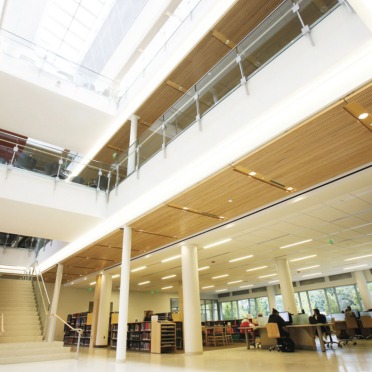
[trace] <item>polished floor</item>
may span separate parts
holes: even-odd
[[[49,362],[41,362],[22,364],[15,364],[0,366],[0,372],[90,372],[139,372],[143,371],[156,372],[170,372],[185,371],[190,372],[213,371],[258,371],[262,372],[269,371],[304,371],[308,372],[315,371],[345,371],[366,372],[372,371],[372,340],[359,340],[357,345],[347,345],[342,348],[327,349],[326,353],[310,351],[297,351],[293,353],[270,352],[266,350],[256,349],[247,350],[244,346],[225,350],[221,349],[206,351],[201,355],[193,356],[187,356],[183,353],[171,354],[156,354],[133,352],[127,352],[127,359],[125,363],[116,363],[115,358],[115,351],[107,349],[95,349],[83,348],[78,359],[65,360]]]

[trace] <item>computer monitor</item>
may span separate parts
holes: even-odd
[[[292,322],[291,320],[291,316],[289,312],[279,312],[279,314],[283,320],[287,323],[291,323]]]

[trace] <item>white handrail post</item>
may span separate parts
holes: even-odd
[[[76,352],[75,359],[78,359],[80,345],[80,341],[82,332],[80,330],[76,331],[78,332],[78,338]]]

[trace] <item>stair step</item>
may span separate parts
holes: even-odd
[[[36,311],[36,305],[33,306],[29,305],[31,306],[24,305],[23,308],[10,306],[6,307],[0,307],[0,313],[8,313],[19,312],[23,310],[26,310],[26,312],[31,310],[32,311]]]
[[[21,336],[11,336],[9,337],[5,336],[5,332],[0,338],[0,344],[7,343],[14,343],[25,342],[42,341],[43,336],[25,336],[19,335]]]
[[[55,347],[41,348],[43,347],[27,349],[26,348],[7,350],[0,350],[0,360],[4,357],[11,356],[15,357],[16,356],[28,355],[47,354],[59,354],[69,352],[71,351],[70,348],[61,346],[53,346]]]
[[[41,348],[45,349],[50,347],[54,348],[55,347],[63,347],[64,344],[63,341],[54,341],[50,342],[42,341],[36,341],[32,342],[25,342],[13,343],[5,344],[7,343],[0,344],[0,351],[3,350],[25,349]]]
[[[40,322],[34,322],[30,323],[26,323],[22,324],[16,323],[4,323],[4,327],[6,331],[20,331],[25,329],[30,330],[40,330]]]
[[[0,358],[0,365],[12,364],[27,363],[58,360],[69,359],[70,359],[74,358],[74,354],[70,352],[64,352],[64,353],[42,354],[32,355],[28,355],[12,357],[6,357]]]
[[[21,310],[21,309],[18,311],[9,311],[11,312],[6,311],[2,312],[4,315],[4,320],[8,318],[14,319],[21,317],[38,316],[38,312],[35,310]]]
[[[35,330],[36,329],[30,329],[24,328],[21,330],[16,330],[8,329],[4,327],[5,328],[5,332],[3,333],[1,337],[8,337],[27,336],[39,336],[41,335],[41,331],[40,328]]]

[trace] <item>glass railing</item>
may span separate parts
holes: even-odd
[[[294,5],[290,0],[285,1],[273,12],[204,76],[141,135],[133,145],[115,158],[113,164],[106,164],[93,160],[87,160],[79,154],[45,147],[41,149],[26,142],[24,138],[14,136],[0,137],[0,163],[7,164],[39,173],[69,182],[74,182],[108,192],[142,166],[188,128],[199,121],[203,116],[236,89],[248,82],[250,78],[261,70],[302,36],[307,34],[307,25],[309,31],[323,18],[339,6],[339,2],[335,0],[303,0]]]
[[[20,63],[32,68],[38,72],[42,71],[56,77],[53,83],[58,87],[63,81],[67,81],[78,87],[89,91],[101,96],[109,98],[116,102],[119,85],[118,83],[91,70],[82,66],[67,60],[60,56],[4,29],[0,29],[0,36],[1,54],[9,58],[12,63]],[[3,58],[1,63],[6,63],[6,60]]]

